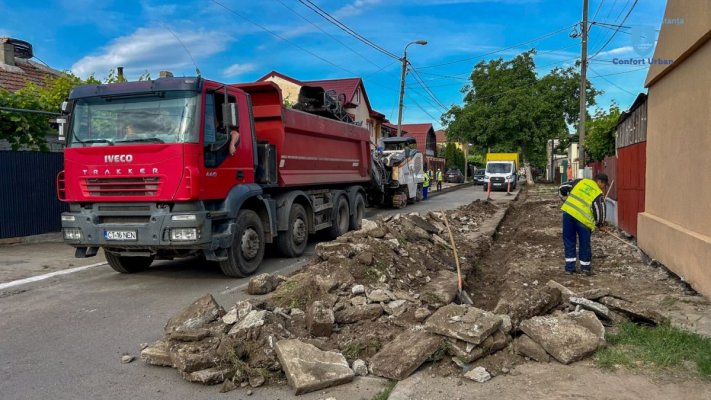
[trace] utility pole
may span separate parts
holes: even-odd
[[[402,136],[402,124],[403,102],[405,86],[406,75],[407,65],[408,64],[407,57],[407,49],[411,44],[426,45],[428,42],[425,40],[418,40],[407,44],[404,49],[402,58],[400,60],[402,63],[401,77],[399,97],[399,105],[397,131],[397,135],[398,137]]]
[[[583,0],[583,20],[581,28],[582,34],[581,59],[581,71],[580,94],[580,105],[579,128],[579,159],[580,165],[585,166],[585,154],[583,145],[585,140],[586,108],[587,59],[588,29],[588,0]]]

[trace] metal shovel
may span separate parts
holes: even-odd
[[[456,266],[457,271],[458,283],[458,300],[459,304],[465,304],[472,305],[473,302],[469,295],[463,290],[463,286],[462,277],[459,259],[457,252],[456,246],[446,213],[442,211],[444,218],[445,224],[448,231],[450,242],[453,250],[453,254]]]

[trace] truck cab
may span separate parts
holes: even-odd
[[[484,191],[488,190],[487,185],[491,184],[491,190],[507,190],[509,187],[511,191],[516,188],[518,181],[516,166],[514,161],[488,161],[486,164],[484,180]]]

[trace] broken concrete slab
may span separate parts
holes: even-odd
[[[332,257],[337,258],[350,258],[356,255],[356,248],[353,244],[334,241],[335,242],[322,242],[317,244],[315,250],[316,256],[325,261]]]
[[[420,307],[415,310],[414,315],[415,319],[419,322],[421,322],[425,320],[432,314],[430,310],[425,307]]]
[[[253,307],[251,303],[247,301],[239,301],[222,317],[222,321],[228,325],[232,325],[238,321],[242,319],[251,311]]]
[[[343,355],[339,353],[321,350],[310,344],[304,343],[296,339],[279,340],[275,345],[276,353],[289,384],[294,390],[296,395],[310,392],[353,381],[354,373]]]
[[[514,350],[516,353],[525,357],[528,357],[536,361],[546,363],[550,361],[550,356],[543,347],[524,334],[518,337],[514,342]]]
[[[171,356],[169,350],[168,342],[162,340],[158,340],[141,351],[141,359],[146,363],[152,365],[173,367]]]
[[[361,264],[366,266],[370,266],[373,265],[374,261],[374,257],[373,253],[369,252],[361,252],[356,258],[356,260]]]
[[[308,309],[306,315],[306,320],[307,328],[311,334],[317,337],[330,337],[335,321],[335,317],[332,309],[323,302],[321,301],[314,301]]]
[[[181,372],[189,373],[213,367],[219,364],[220,358],[217,352],[217,349],[220,343],[220,338],[209,337],[200,341],[194,342],[171,342],[169,348],[172,364],[177,369]]]
[[[666,320],[660,313],[656,311],[632,302],[623,300],[609,296],[606,296],[599,299],[600,303],[605,305],[612,309],[628,316],[632,321],[646,323],[655,325],[664,323]]]
[[[266,310],[252,310],[242,319],[233,326],[228,333],[227,335],[244,338],[257,336],[256,330],[263,326],[273,317],[272,313]]]
[[[610,310],[605,306],[601,304],[591,300],[581,297],[570,297],[569,302],[573,305],[578,305],[584,309],[594,312],[595,314],[608,320],[610,319]]]
[[[455,357],[465,363],[470,363],[484,357],[494,353],[506,347],[511,340],[511,338],[508,334],[504,334],[501,330],[497,330],[480,344],[476,345],[456,339],[447,338],[448,344],[448,354]]]
[[[165,333],[168,335],[175,332],[185,332],[197,330],[205,327],[210,323],[222,317],[225,313],[224,309],[216,302],[212,295],[208,294],[193,302],[193,303],[170,318],[164,328]]]
[[[601,341],[603,344],[605,340],[605,328],[601,321],[597,317],[594,312],[588,311],[578,311],[565,314],[565,317],[570,319],[574,321],[580,325],[586,328],[596,335]]]
[[[247,292],[252,295],[261,295],[269,293],[277,289],[277,288],[282,282],[287,281],[285,277],[279,275],[264,273],[255,276],[251,278],[248,285]]]
[[[502,299],[493,311],[497,314],[507,314],[511,317],[513,328],[517,329],[519,324],[524,320],[536,316],[546,314],[562,303],[562,296],[560,290],[554,287],[545,286],[539,289],[533,289],[520,292],[518,296],[513,299]]]
[[[362,320],[378,318],[384,313],[383,307],[379,304],[366,304],[359,306],[345,307],[344,309],[340,310],[335,313],[335,321],[340,324],[351,324]]]
[[[595,288],[591,289],[577,293],[577,297],[581,297],[590,300],[597,300],[610,294],[610,288]]]
[[[476,367],[464,374],[465,377],[469,379],[477,382],[482,383],[489,381],[491,377],[490,373],[483,367]]]
[[[408,302],[405,300],[395,300],[390,302],[383,308],[386,313],[397,317],[401,315],[407,311],[408,306]]]
[[[566,364],[579,360],[593,353],[598,347],[600,343],[599,337],[587,328],[570,319],[563,316],[556,317],[548,314],[548,316],[539,316],[523,321],[520,325],[520,329],[534,341],[540,345],[554,358],[561,363]]]
[[[212,367],[205,369],[188,373],[184,372],[181,374],[185,380],[195,383],[199,383],[207,385],[212,385],[221,383],[227,379],[228,379],[235,373],[230,367]]]
[[[430,332],[457,339],[474,344],[479,344],[496,331],[498,330],[502,323],[501,318],[490,312],[473,307],[473,306],[449,304],[439,309],[428,318],[425,324],[425,329]]]
[[[549,287],[557,289],[560,291],[562,300],[564,302],[569,302],[569,298],[576,295],[577,294],[565,286],[553,280],[550,280],[545,284]]]
[[[400,380],[404,379],[410,375],[438,349],[442,341],[441,337],[422,331],[415,332],[411,331],[405,331],[388,343],[377,353],[370,360],[370,372],[379,376],[391,379]]]
[[[364,360],[358,359],[352,363],[352,371],[353,369],[355,375],[358,376],[367,376],[368,374],[368,370],[367,365]]]
[[[445,270],[440,270],[421,290],[423,300],[432,303],[448,304],[453,302],[457,295],[458,291],[458,281],[457,274],[453,272]]]
[[[371,291],[367,295],[368,301],[372,303],[388,302],[395,299],[394,295],[390,291],[382,289],[376,289]]]

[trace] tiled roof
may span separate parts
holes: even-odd
[[[4,89],[10,91],[16,91],[26,86],[28,82],[36,84],[44,87],[46,78],[60,75],[60,72],[45,66],[43,66],[32,61],[16,58],[14,67],[2,64],[0,64],[0,89]]]
[[[402,129],[408,131],[407,136],[415,137],[417,141],[417,147],[419,151],[425,153],[425,149],[427,142],[427,138],[429,131],[434,129],[431,123],[421,123],[419,124],[403,124]]]
[[[446,135],[446,131],[442,130],[436,130],[435,133],[437,140],[437,144],[445,144],[447,141]]]

